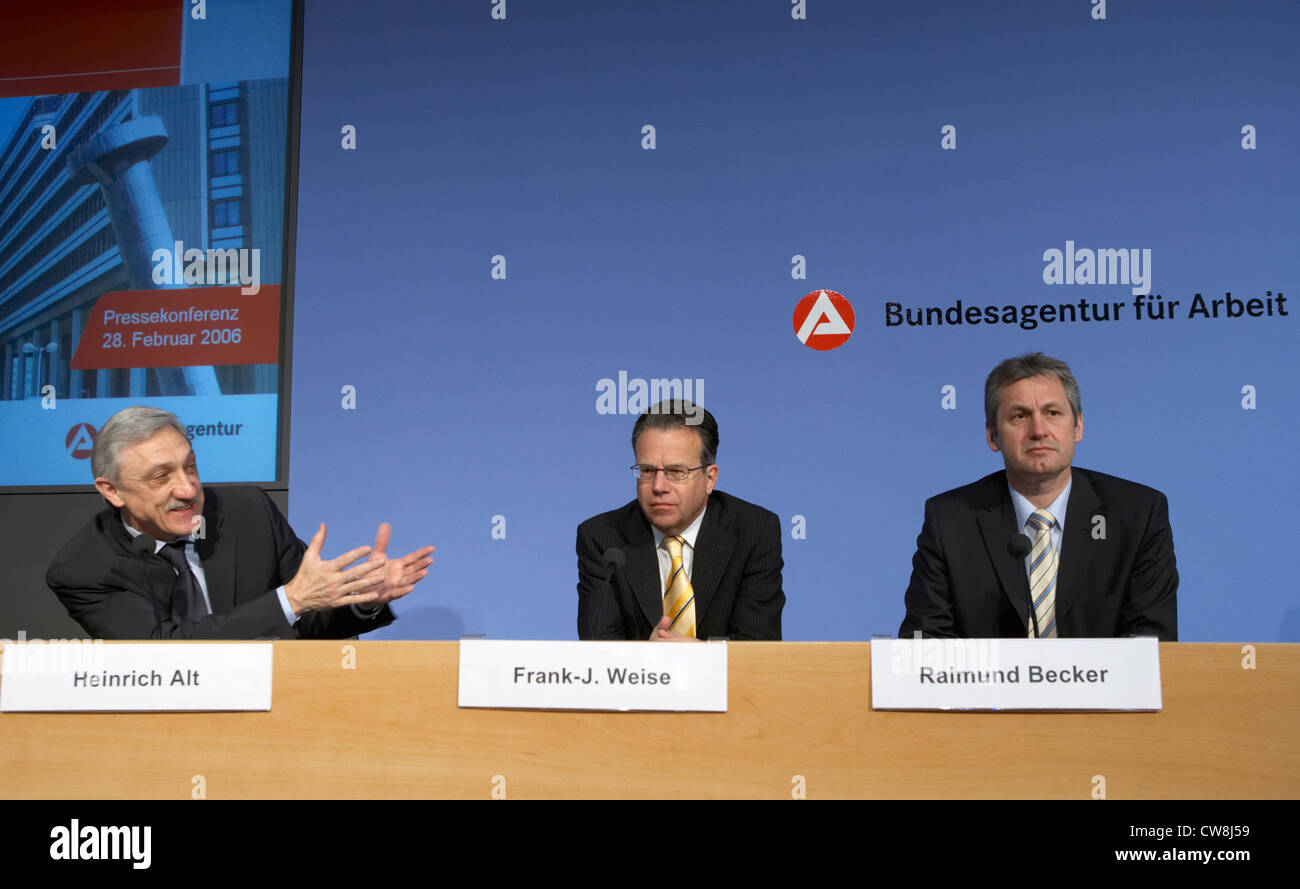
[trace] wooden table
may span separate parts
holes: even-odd
[[[1243,669],[1243,644],[1161,644],[1164,710],[1158,713],[936,713],[870,711],[868,643],[736,643],[729,646],[730,712],[678,714],[462,710],[457,707],[457,642],[274,642],[274,704],[271,713],[0,713],[0,795],[10,798],[189,798],[199,787],[208,798],[310,798],[487,797],[730,797],[787,798],[800,789],[810,798],[1088,798],[1103,778],[1107,798],[1300,798],[1300,645],[1254,644],[1255,669]],[[678,763],[671,775],[661,764],[670,750]]]

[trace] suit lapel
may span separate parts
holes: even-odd
[[[651,530],[638,502],[634,502],[629,505],[628,512],[622,524],[621,531],[626,542],[625,554],[627,561],[624,573],[628,586],[651,627],[655,627],[663,615],[663,594],[660,588],[658,559]]]
[[[1091,538],[1092,516],[1099,513],[1102,505],[1084,471],[1073,469],[1071,491],[1067,506],[1058,571],[1058,580],[1056,594],[1056,611],[1058,636],[1068,635],[1063,631],[1070,609],[1080,598],[1087,585],[1093,545]]]
[[[691,577],[691,583],[695,595],[696,625],[697,636],[701,638],[701,628],[737,541],[730,522],[716,497],[710,499],[696,542]],[[722,632],[727,631],[724,625]]]
[[[204,528],[204,537],[195,541],[196,550],[202,563],[208,595],[213,614],[225,614],[232,610],[235,604],[235,568],[238,558],[237,541],[233,534],[228,540],[223,538],[223,518],[210,489],[205,489]]]
[[[1028,581],[1023,559],[1010,554],[1010,541],[1017,532],[1015,512],[1004,472],[990,476],[990,483],[981,494],[982,503],[977,518],[985,546],[1005,596],[1019,617],[1022,625],[1027,626],[1029,621],[1028,600]]]
[[[126,558],[125,567],[132,573],[140,570],[144,574],[143,589],[148,590],[157,603],[166,610],[171,608],[171,591],[174,584],[175,575],[169,564],[159,556],[144,557],[136,553],[134,546],[134,540],[124,525],[118,510],[110,507],[102,513],[102,526],[115,541]]]

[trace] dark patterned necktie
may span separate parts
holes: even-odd
[[[172,611],[178,620],[196,621],[208,613],[199,584],[187,561],[185,548],[190,541],[179,540],[165,545],[158,554],[168,561],[177,573],[176,581],[172,593]]]

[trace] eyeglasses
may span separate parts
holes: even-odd
[[[657,473],[662,472],[670,482],[683,482],[689,477],[691,472],[705,468],[705,466],[689,467],[680,466],[658,467],[637,464],[630,467],[635,477],[640,481],[653,481]]]

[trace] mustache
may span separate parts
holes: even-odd
[[[188,508],[193,506],[196,502],[197,498],[189,500],[184,500],[170,499],[166,505],[165,509],[169,511]]]

